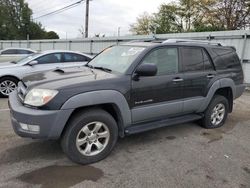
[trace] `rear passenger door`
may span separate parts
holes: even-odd
[[[186,113],[191,113],[197,111],[204,100],[206,95],[207,95],[207,91],[210,86],[210,84],[213,80],[216,75],[213,65],[209,56],[205,49],[197,47],[182,47],[181,50],[181,70],[183,73],[183,97],[184,103],[183,112]]]

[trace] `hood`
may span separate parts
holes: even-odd
[[[12,63],[10,62],[2,62],[4,63],[0,63],[0,69],[6,68],[10,68],[20,66],[22,65]]]
[[[26,86],[31,88],[36,87],[50,89],[60,89],[74,87],[80,86],[84,83],[88,83],[97,81],[98,80],[105,80],[114,77],[114,75],[100,70],[91,70],[90,68],[80,66],[82,67],[74,67],[70,68],[58,69],[51,71],[46,71],[33,74],[26,76],[22,79]]]

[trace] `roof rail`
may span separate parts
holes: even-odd
[[[196,40],[182,39],[168,39],[162,42],[165,43],[181,43],[186,42],[190,43],[205,44],[220,46],[222,46],[222,44],[220,43],[215,43],[208,41]]]
[[[132,40],[127,43],[143,42],[148,42],[157,43],[161,43],[165,40],[159,39],[139,39],[135,40]]]

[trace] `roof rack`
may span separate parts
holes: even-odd
[[[197,40],[181,39],[168,39],[162,42],[163,43],[186,43],[184,42],[190,43],[205,44],[220,46],[222,46],[222,44],[220,43],[215,43],[208,41]]]
[[[134,40],[127,42],[129,43],[142,42],[148,42],[157,43],[161,43],[166,40],[160,39],[137,39],[139,40]]]

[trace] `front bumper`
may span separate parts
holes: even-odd
[[[14,130],[19,136],[40,139],[59,139],[64,128],[69,118],[73,111],[73,109],[63,110],[41,110],[29,108],[23,105],[19,100],[17,94],[16,90],[15,92],[11,93],[9,97],[9,104],[11,120],[12,125]],[[21,124],[35,125],[40,127],[38,128],[40,128],[39,132],[33,132],[22,129]]]

